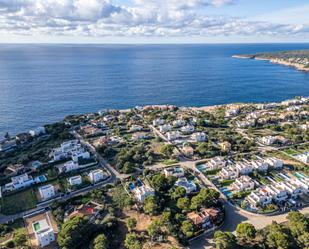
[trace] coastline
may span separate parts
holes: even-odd
[[[243,59],[251,59],[265,61],[269,61],[270,63],[277,64],[294,68],[299,71],[308,72],[309,72],[309,67],[305,67],[305,65],[298,63],[290,62],[282,59],[272,58],[267,58],[254,55],[233,55],[232,58]]]

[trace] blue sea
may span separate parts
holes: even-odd
[[[160,104],[174,104],[180,106],[200,106],[238,102],[260,102],[279,101],[299,95],[309,95],[309,73],[301,72],[289,67],[272,64],[266,61],[260,61],[232,58],[231,55],[271,51],[302,49],[309,49],[309,44],[248,44],[212,45],[203,45],[0,45],[0,135],[8,131],[14,133],[21,132],[40,125],[60,120],[66,115],[97,111],[102,108],[129,108],[137,105]]]

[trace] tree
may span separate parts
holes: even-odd
[[[188,238],[192,237],[194,233],[194,227],[192,223],[190,221],[186,220],[182,222],[181,226],[181,230],[184,235]]]
[[[129,218],[125,220],[126,226],[127,224],[128,229],[130,232],[135,229],[137,222],[138,221],[134,218]]]
[[[298,236],[297,241],[298,246],[301,248],[305,249],[309,249],[309,232],[306,232],[302,234],[303,235]]]
[[[248,223],[241,223],[237,225],[236,231],[237,237],[244,240],[249,242],[253,240],[255,238],[256,234],[256,230],[254,226],[252,224]]]
[[[176,187],[174,191],[171,195],[171,197],[175,200],[179,198],[184,197],[186,195],[186,191],[185,188],[184,188],[180,186],[179,186],[177,187]]]
[[[160,174],[155,174],[155,175],[151,177],[151,181],[153,186],[157,192],[164,192],[168,190],[169,188],[170,187],[167,179],[164,175]]]
[[[153,215],[156,212],[157,208],[157,203],[156,199],[154,195],[150,195],[145,198],[144,205],[144,209],[145,213]]]
[[[291,231],[292,235],[297,238],[297,237],[302,235],[303,234],[308,231],[308,222],[305,216],[302,214],[298,212],[290,212],[287,217],[288,223],[288,227]]]
[[[236,239],[234,235],[232,233],[228,232],[217,231],[214,235],[215,245],[216,243],[216,249],[231,249],[236,248]]]
[[[162,225],[163,225],[161,220],[159,219],[155,219],[155,221],[154,219],[150,225],[149,225],[147,230],[149,235],[150,236],[152,240],[156,238],[157,237],[162,234],[162,228],[161,230]]]
[[[26,244],[27,240],[27,233],[25,229],[23,228],[21,228],[14,231],[14,236],[13,238],[15,246],[22,246]]]
[[[108,242],[106,236],[103,234],[99,234],[101,235],[96,236],[93,242],[93,249],[107,249],[108,247]]]
[[[174,145],[168,144],[166,144],[162,146],[161,145],[160,152],[161,153],[167,158],[171,158],[173,154],[174,149]]]
[[[182,210],[186,211],[189,210],[190,206],[190,202],[189,198],[185,197],[183,198],[179,198],[177,201],[177,207]]]
[[[62,225],[58,235],[58,242],[59,246],[63,249],[72,249],[83,248],[84,245],[88,243],[92,235],[92,225],[88,223],[88,220],[80,217],[75,217],[67,221]]]
[[[130,233],[126,235],[125,243],[125,247],[128,249],[141,249],[142,247],[142,245],[139,239],[139,238],[136,233]]]
[[[275,222],[272,223],[272,224],[268,226],[263,230],[266,243],[266,244],[269,248],[288,249],[292,240],[292,239],[289,235],[287,229],[282,225],[278,224]]]

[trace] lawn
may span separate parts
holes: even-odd
[[[300,153],[299,152],[295,150],[291,149],[287,149],[283,151],[289,155],[292,155]]]
[[[235,180],[233,179],[229,179],[231,180],[224,180],[220,181],[221,188],[222,187],[226,187],[231,185]]]
[[[34,190],[31,188],[24,191],[19,192],[8,196],[4,196],[1,200],[1,213],[8,215],[9,214],[13,214],[31,209],[35,207],[37,202],[36,196]]]

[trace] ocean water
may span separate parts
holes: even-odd
[[[309,44],[258,44],[226,45],[206,45],[0,45],[0,135],[7,131],[14,133],[24,131],[36,126],[60,120],[66,115],[96,111],[102,108],[129,108],[137,105],[158,104],[173,104],[181,106],[199,106],[238,102],[256,102],[279,101],[299,95],[309,95],[309,73],[300,72],[292,68],[272,64],[266,61],[259,61],[231,58],[235,54],[294,49],[309,49]]]

